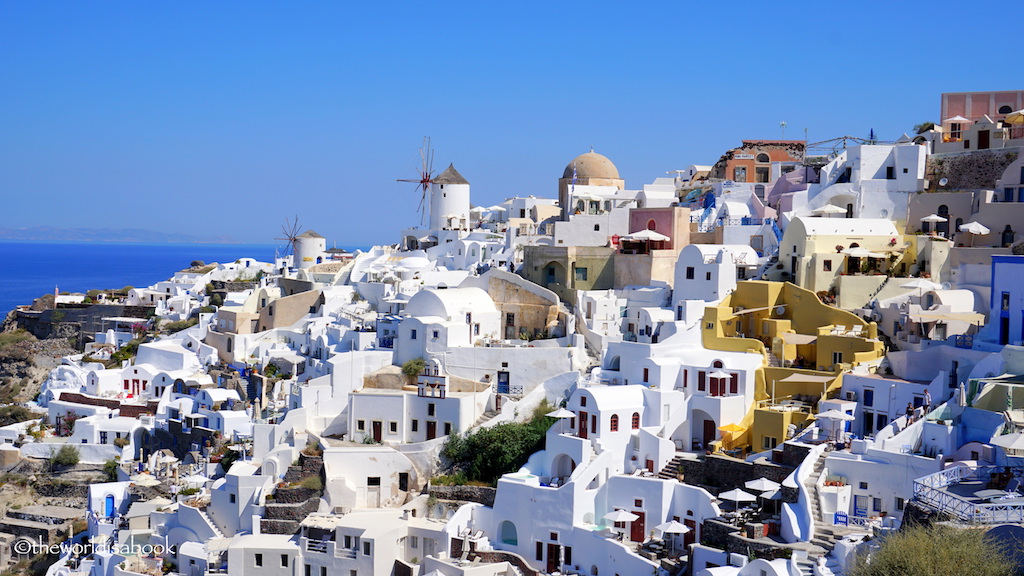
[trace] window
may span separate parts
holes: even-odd
[[[570,546],[566,546],[563,548],[564,552],[564,564],[572,564],[572,549]]]
[[[690,280],[694,279],[695,271],[694,267],[689,265],[686,269],[686,279]]]
[[[470,313],[466,313],[466,323],[468,324],[472,324],[472,314]]]
[[[597,430],[597,416],[592,414],[591,419],[591,432],[596,434]]]
[[[445,422],[444,425],[444,434],[446,435],[450,435],[452,431],[452,423],[450,422]]]
[[[643,382],[649,382],[649,368],[644,367],[643,372]]]
[[[435,339],[439,338],[439,330],[433,330],[432,335],[433,338]]]
[[[106,431],[101,431],[100,434],[100,444],[107,444],[108,434]]]
[[[263,563],[263,555],[260,553],[256,553],[254,557],[254,562],[256,567],[262,567]]]
[[[865,388],[863,391],[863,400],[864,406],[869,407],[873,407],[873,402],[874,390],[870,388]]]
[[[755,182],[762,183],[768,183],[770,179],[769,176],[769,167],[755,167]]]
[[[881,504],[881,499],[879,498],[872,498],[872,510],[876,512],[880,512],[882,507]]]
[[[886,179],[887,179],[891,180],[896,178],[895,171],[895,167],[891,166],[887,167],[886,168]]]
[[[1001,298],[1000,311],[1009,311],[1010,305],[1010,292],[1001,292]]]
[[[367,477],[367,485],[370,486],[377,486],[377,487],[381,486],[381,477]]]
[[[480,333],[480,323],[477,323],[473,325],[473,329],[474,335],[479,335]]]
[[[236,494],[231,493],[233,494],[229,494],[229,502],[233,504],[236,503],[237,498],[236,495]]]
[[[389,433],[393,434],[397,433],[398,429],[398,425],[397,421],[389,421]]]
[[[371,542],[365,541],[363,543],[363,555],[367,556],[371,555]]]
[[[712,277],[712,273],[709,271],[707,272],[706,273],[706,279],[707,281],[711,281]]]
[[[998,114],[1008,114],[1012,112],[1012,107],[1008,105],[1002,105],[1004,106],[1000,106],[998,110]]]
[[[587,397],[585,396],[581,396],[580,399],[580,403],[581,407],[586,407],[587,405]]]
[[[698,391],[706,391],[706,371],[698,371]]]
[[[875,429],[880,430],[885,427],[888,423],[888,419],[887,415],[883,414],[877,414],[877,425]]]
[[[320,576],[327,576],[327,570],[326,566],[321,566],[320,569]]]
[[[274,314],[274,307],[271,305],[268,309],[268,316],[273,316]]]
[[[832,364],[839,364],[843,362],[843,353],[839,351],[834,351],[832,354]]]
[[[515,324],[515,314],[513,313],[506,313],[505,316],[505,322],[506,326],[511,326]]]
[[[428,416],[434,416],[436,410],[435,403],[428,403]]]
[[[304,576],[311,576],[311,565],[309,564],[305,564],[304,567]]]
[[[613,414],[610,419],[610,432],[618,432],[619,420],[618,415]]]
[[[747,182],[747,171],[746,167],[742,166],[738,166],[734,168],[733,180],[737,182]]]
[[[543,542],[537,541],[535,548],[535,555],[537,561],[543,561]]]
[[[365,420],[357,420],[356,426],[358,431],[365,431],[366,427],[365,422]]]
[[[419,548],[418,547],[419,540],[418,536],[410,536],[410,548],[415,549]]]
[[[831,272],[832,270],[832,260],[823,260],[823,271],[827,272]]]
[[[419,423],[419,419],[413,419],[411,422],[411,431],[414,432],[418,432]]]
[[[289,563],[289,558],[287,554],[281,554],[280,559],[281,557],[281,566],[284,567],[288,567]]]
[[[574,272],[576,281],[587,281],[588,277],[588,269],[584,267],[575,267]]]
[[[770,158],[768,154],[764,153],[759,153],[756,157],[756,162],[761,163],[766,163],[770,162]]]
[[[903,498],[897,497],[895,499],[895,506],[898,511],[903,511],[905,508],[905,501]]]
[[[416,340],[417,338],[417,330],[415,329],[411,329],[410,332],[410,339],[412,340]]]
[[[763,439],[763,444],[762,448],[766,450],[770,449],[774,449],[777,445],[777,438],[765,436]]]
[[[633,430],[639,429],[640,425],[640,416],[638,412],[634,412],[632,416],[632,429],[635,429]]]
[[[862,490],[867,490],[868,488],[868,483],[866,482],[860,482],[859,484],[859,488]]]
[[[598,224],[594,224],[594,231],[600,231],[600,225]]]
[[[556,532],[550,532],[549,535],[549,539],[557,542],[558,538],[558,533]]]

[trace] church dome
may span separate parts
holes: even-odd
[[[569,179],[573,177],[574,165],[576,172],[577,179],[587,178],[598,179],[620,179],[617,168],[607,157],[592,151],[578,156],[567,165],[563,174],[562,178]]]

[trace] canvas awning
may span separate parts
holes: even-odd
[[[787,332],[781,334],[785,344],[794,345],[803,345],[815,343],[818,336]]]

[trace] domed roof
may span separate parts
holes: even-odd
[[[590,178],[619,179],[620,177],[616,166],[606,157],[591,150],[590,152],[578,156],[567,165],[563,174],[562,178],[570,179],[573,177],[574,165],[577,178]]]

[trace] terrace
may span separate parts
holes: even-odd
[[[994,466],[981,466],[975,467],[957,466],[919,478],[914,481],[914,499],[937,510],[954,516],[963,521],[974,524],[1024,523],[1024,494],[1020,493],[1024,467]]]

